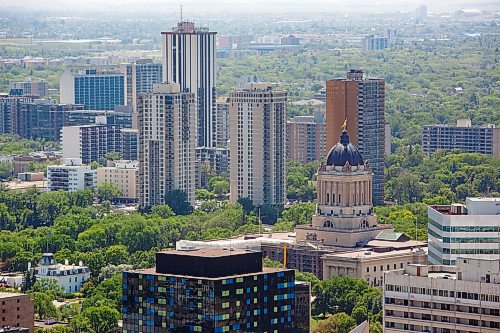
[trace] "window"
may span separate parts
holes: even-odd
[[[323,227],[326,228],[334,228],[334,225],[332,221],[328,220],[326,222],[325,220]]]

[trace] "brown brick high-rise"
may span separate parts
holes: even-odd
[[[347,79],[335,79],[326,81],[326,112],[327,152],[336,144],[341,134],[343,122],[347,119],[347,125],[346,129],[349,133],[351,142],[356,145],[365,158],[369,161],[374,173],[373,182],[373,204],[378,205],[383,204],[384,196],[384,167],[385,145],[385,80],[380,78],[363,78],[363,72],[359,70],[351,70],[347,75]]]

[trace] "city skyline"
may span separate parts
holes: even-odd
[[[59,332],[205,332],[314,333],[415,331],[443,333],[500,332],[500,159],[498,65],[499,4],[488,1],[326,1],[189,1],[184,3],[122,0],[75,2],[21,0],[0,13],[0,287],[17,294],[0,293],[0,325],[25,326],[7,332],[42,332],[48,326]]]

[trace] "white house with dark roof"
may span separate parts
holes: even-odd
[[[65,264],[58,264],[55,259],[53,253],[44,253],[35,270],[36,279],[53,279],[60,285],[63,287],[66,293],[72,293],[80,291],[82,283],[90,278],[90,269],[87,267],[80,261],[78,266],[76,265],[70,265],[66,259]]]

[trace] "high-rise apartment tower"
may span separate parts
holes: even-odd
[[[82,104],[86,110],[114,110],[115,106],[125,105],[125,75],[112,68],[99,67],[99,68],[80,70],[67,70],[62,73],[60,79],[60,102],[64,104]]]
[[[162,32],[163,81],[179,83],[181,92],[189,91],[196,94],[198,106],[196,119],[197,123],[197,146],[204,147],[214,147],[216,139],[214,111],[216,107],[216,69],[215,65],[216,57],[216,32],[211,32],[204,28],[196,28],[193,22],[181,22],[171,32]]]
[[[125,74],[126,96],[126,104],[132,107],[133,117],[133,128],[137,128],[137,111],[136,106],[138,97],[140,93],[148,92],[152,92],[153,84],[160,83],[162,82],[162,65],[158,63],[153,63],[151,59],[139,59],[130,63],[121,64],[120,67],[121,72]]]
[[[267,83],[251,83],[247,88],[231,92],[229,96],[230,110],[230,182],[231,186],[230,199],[233,203],[242,198],[248,198],[252,200],[254,205],[273,204],[281,205],[285,203],[286,196],[285,179],[286,175],[285,118],[286,112],[287,92],[282,90],[275,90]]]
[[[152,93],[145,93],[140,95],[138,101],[139,149],[139,199],[141,207],[145,207],[164,203],[165,194],[173,190],[181,190],[186,193],[188,201],[194,203],[195,180],[196,116],[196,102],[194,93],[181,92],[179,84],[174,83],[154,84]]]

